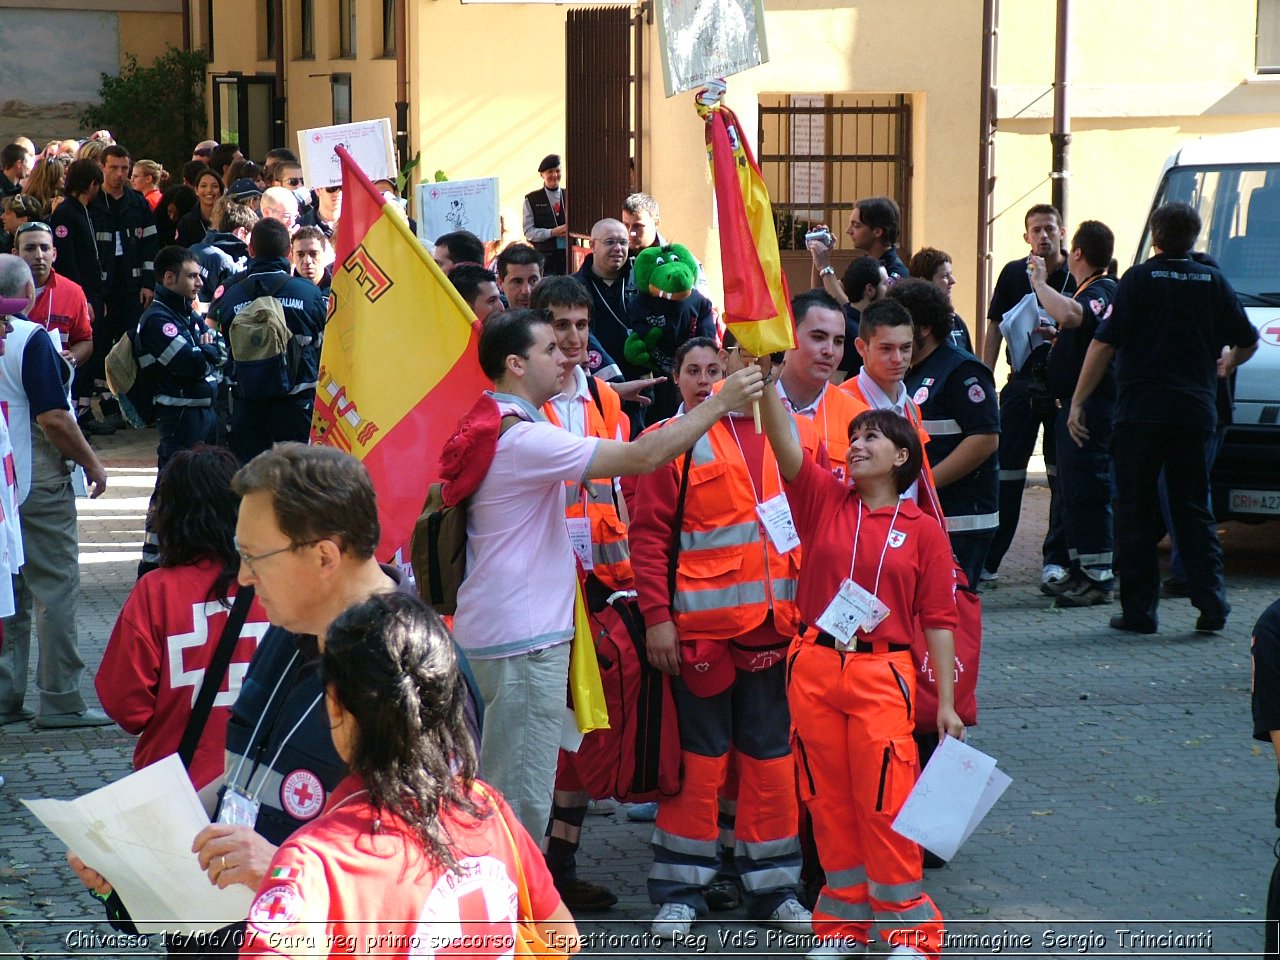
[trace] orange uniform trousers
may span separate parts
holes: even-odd
[[[842,651],[816,643],[813,629],[795,640],[788,654],[788,692],[801,797],[809,808],[826,881],[813,911],[816,936],[869,943],[874,922],[879,938],[893,946],[908,946],[930,957],[938,956],[943,934],[943,917],[922,887],[922,854],[918,845],[894,832],[891,825],[919,775],[919,760],[913,736],[915,689],[913,660],[908,650],[881,653]]]

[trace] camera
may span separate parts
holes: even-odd
[[[804,238],[806,245],[812,241],[819,241],[829,248],[834,246],[835,240],[832,232],[828,229],[824,228],[819,230],[810,231],[805,234]]]

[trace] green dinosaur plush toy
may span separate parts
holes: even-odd
[[[630,275],[637,294],[628,306],[628,322],[631,332],[624,345],[624,357],[633,365],[665,375],[670,375],[675,350],[682,341],[695,334],[702,313],[710,314],[710,303],[694,289],[697,276],[697,262],[687,248],[677,243],[664,246],[646,248],[636,256]]]

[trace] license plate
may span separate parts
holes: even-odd
[[[1274,491],[1239,490],[1232,489],[1230,493],[1230,507],[1233,512],[1280,516],[1280,492]]]

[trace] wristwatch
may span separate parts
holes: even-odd
[[[834,268],[829,265],[822,268],[819,272],[819,277],[824,277],[828,275],[834,276],[835,272]]]

